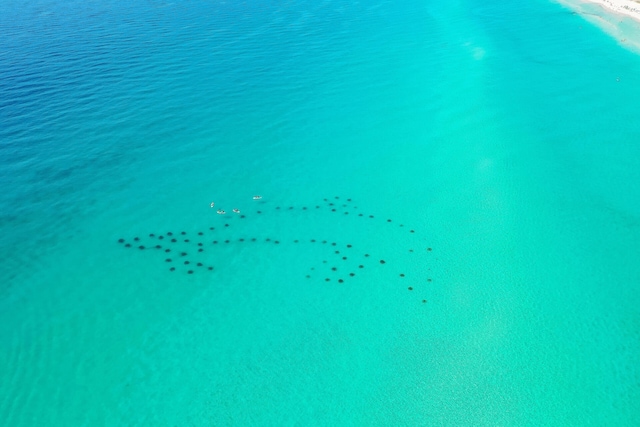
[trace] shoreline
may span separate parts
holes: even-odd
[[[585,19],[595,24],[619,42],[623,46],[639,54],[640,54],[640,0],[555,0],[556,2],[580,15]]]
[[[631,0],[583,0],[584,2],[598,4],[604,8],[614,12],[620,14],[630,17],[640,22],[640,2],[635,1]]]

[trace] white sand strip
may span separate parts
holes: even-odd
[[[585,0],[588,2],[595,3],[600,5],[604,7],[617,13],[623,14],[639,21],[640,21],[640,2],[635,1],[631,0]]]

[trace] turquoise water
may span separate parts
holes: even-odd
[[[0,6],[0,198],[0,417],[7,426],[153,425],[158,426],[257,425],[637,425],[640,417],[640,126],[640,58],[579,15],[550,2],[457,1],[277,2],[102,2],[6,0]]]

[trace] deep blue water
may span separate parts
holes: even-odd
[[[121,2],[38,1],[27,4],[11,0],[0,3],[0,308],[0,420],[11,426],[139,425],[180,426],[237,425],[637,425],[640,415],[640,125],[640,57],[582,16],[552,2],[386,1]]]

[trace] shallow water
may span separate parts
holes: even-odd
[[[349,4],[329,0],[322,2],[108,2],[4,2],[0,7],[0,175],[5,190],[0,195],[0,417],[11,426],[49,425],[635,425],[640,417],[640,266],[640,158],[638,110],[640,58],[584,19],[559,5],[537,1],[527,5],[492,2],[372,2]]]

